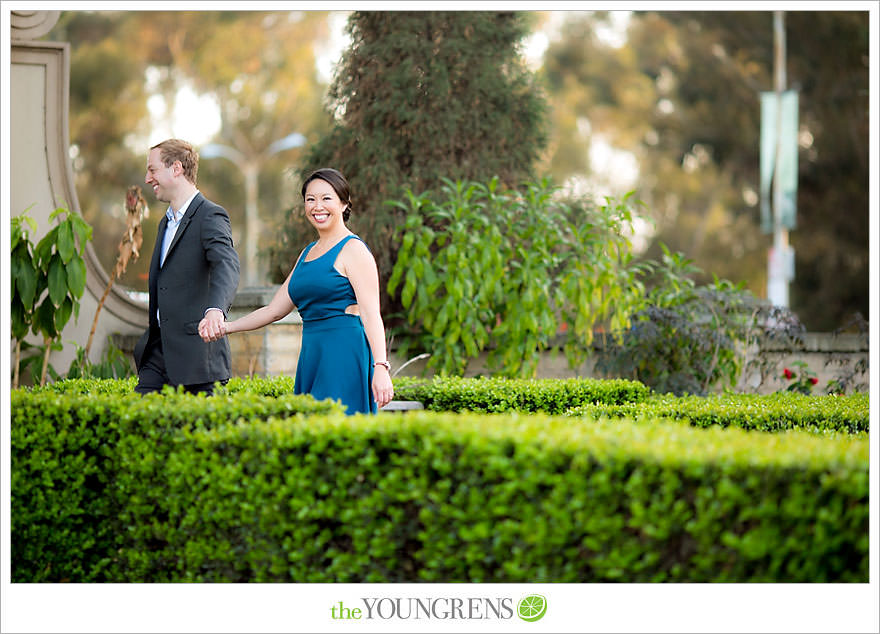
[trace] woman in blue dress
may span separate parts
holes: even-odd
[[[331,168],[323,168],[311,173],[302,186],[306,217],[318,233],[318,238],[303,250],[287,279],[278,289],[269,304],[231,322],[225,322],[217,329],[203,319],[198,331],[204,341],[214,341],[230,333],[259,329],[284,317],[296,308],[302,317],[303,329],[301,349],[295,377],[295,392],[311,394],[320,401],[327,398],[340,400],[349,413],[375,413],[393,398],[393,389],[387,357],[384,326],[380,311],[378,271],[375,260],[365,243],[345,226],[352,208],[349,185],[341,173]]]

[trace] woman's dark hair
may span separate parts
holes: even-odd
[[[347,222],[350,216],[352,209],[352,205],[349,184],[345,178],[338,170],[331,168],[320,168],[311,173],[304,181],[301,190],[302,197],[305,198],[306,189],[309,183],[314,180],[319,179],[329,183],[337,194],[339,198],[346,206],[343,212],[343,220]]]

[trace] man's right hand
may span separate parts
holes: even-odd
[[[209,310],[199,324],[198,331],[203,341],[208,342],[216,341],[226,335],[225,319],[221,310]]]

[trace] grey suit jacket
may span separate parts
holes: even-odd
[[[226,337],[211,343],[204,342],[198,334],[198,325],[208,307],[217,307],[228,313],[238,287],[240,268],[239,259],[233,245],[230,220],[226,210],[198,193],[190,204],[176,232],[163,265],[159,265],[167,218],[163,216],[159,224],[149,272],[149,327],[135,347],[134,355],[136,366],[140,369],[149,335],[161,338],[167,374],[172,383],[187,385],[228,379],[231,375],[230,347]],[[157,308],[162,322],[157,322]]]

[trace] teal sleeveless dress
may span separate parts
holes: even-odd
[[[349,280],[333,267],[336,259],[343,246],[352,238],[360,240],[359,236],[349,235],[342,239],[326,253],[311,261],[306,260],[315,242],[309,243],[295,267],[288,286],[288,294],[297,308],[303,323],[302,344],[295,377],[294,393],[309,394],[319,400],[329,399],[340,400],[347,409],[347,414],[377,413],[377,404],[372,394],[373,357],[360,316],[345,313],[346,307],[357,304],[356,296]]]

